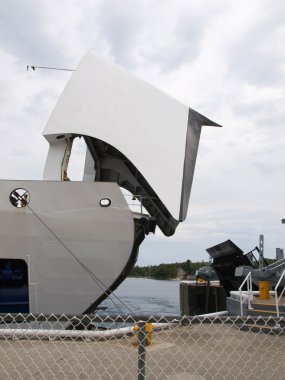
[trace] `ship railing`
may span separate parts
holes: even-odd
[[[283,286],[283,289],[279,296],[279,298],[277,292],[282,280],[285,276],[285,270],[284,270],[281,275],[277,284],[276,284],[274,292],[275,294],[276,311],[277,317],[279,317],[279,304],[281,299],[283,295],[285,290],[285,286]]]
[[[240,300],[240,314],[243,318],[243,304],[246,299],[247,301],[247,303],[248,309],[252,309],[250,301],[253,299],[252,282],[252,277],[251,272],[249,272],[243,281],[238,290],[239,290]],[[245,284],[247,288],[246,291],[243,291],[242,289]]]

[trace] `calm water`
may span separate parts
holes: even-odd
[[[125,305],[119,302],[116,298],[112,297],[115,303],[119,305],[119,309],[109,298],[100,305],[108,307],[104,312],[104,314],[130,314],[130,313],[138,315],[145,314],[149,315],[153,314],[160,315],[179,315],[180,311],[179,298],[179,281],[157,280],[138,278],[127,278],[114,293]]]

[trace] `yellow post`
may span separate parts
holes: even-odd
[[[270,284],[269,281],[259,281],[259,298],[263,300],[269,299],[270,298],[270,294],[269,292],[270,288]]]
[[[145,329],[146,333],[146,346],[149,346],[152,342],[152,330],[153,326],[152,323],[148,322],[147,321]]]
[[[152,342],[152,330],[153,326],[152,323],[148,322],[147,322],[145,326],[146,342],[146,346],[149,346]],[[139,326],[137,325],[134,326],[134,331],[138,333],[139,332]],[[137,335],[137,340],[138,338],[138,334]]]

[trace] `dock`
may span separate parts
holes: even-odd
[[[182,380],[239,379],[246,378],[263,380],[284,378],[285,372],[285,363],[282,358],[285,346],[285,333],[267,335],[248,331],[241,331],[237,325],[225,323],[217,324],[207,322],[178,327],[167,330],[153,332],[152,344],[147,347],[146,358],[146,378],[156,380]],[[0,379],[23,379],[91,379],[101,380],[114,379],[137,379],[137,364],[138,350],[131,343],[134,336],[127,336],[122,338],[103,341],[72,340],[68,339],[60,340],[0,340]]]
[[[205,283],[200,284],[195,281],[182,281],[180,284],[180,307],[181,315],[197,315],[217,312],[226,310],[226,300],[227,294],[223,287],[217,282],[212,282],[211,284]]]

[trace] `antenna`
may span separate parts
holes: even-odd
[[[73,69],[61,68],[51,67],[39,66],[31,65],[27,65],[27,70],[28,72],[30,67],[34,72],[37,69],[46,69],[50,70],[67,71],[76,71]]]

